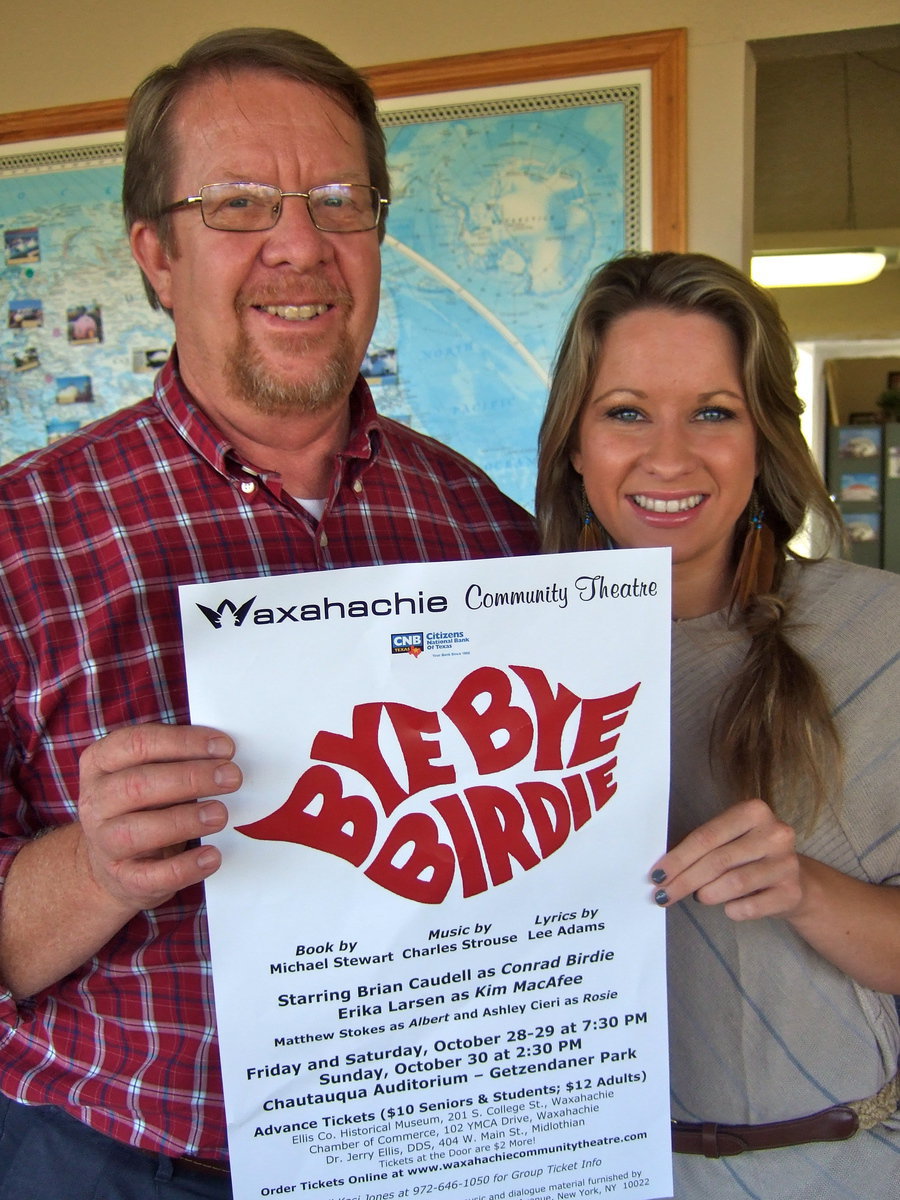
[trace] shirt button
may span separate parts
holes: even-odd
[[[320,546],[323,548],[327,547],[328,543],[328,539],[326,534],[323,529],[320,533],[319,538]]]
[[[354,481],[352,486],[354,492],[358,494],[363,491],[363,485],[361,480],[358,479]]]
[[[251,480],[242,480],[240,484],[240,488],[243,493],[248,496],[254,494],[257,489],[257,483]]]

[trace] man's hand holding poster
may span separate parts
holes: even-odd
[[[646,870],[664,848],[667,804],[670,603],[668,551],[650,550],[358,569],[190,586],[180,590],[193,720],[234,735],[246,782],[230,802],[231,824],[217,839],[224,865],[206,885],[235,1196],[316,1194],[328,1200],[391,1200],[452,1194],[463,1200],[520,1196],[538,1200],[630,1193],[648,1200],[671,1195],[663,913],[654,907]]]

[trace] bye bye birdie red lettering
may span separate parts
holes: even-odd
[[[604,697],[580,698],[561,683],[554,689],[541,669],[520,665],[502,669],[483,665],[464,677],[440,712],[385,700],[354,705],[350,735],[321,730],[312,741],[311,764],[301,775],[284,804],[269,816],[236,828],[251,838],[298,843],[343,858],[363,871],[375,883],[400,896],[422,903],[440,903],[447,895],[458,872],[463,897],[479,894],[512,878],[514,862],[529,871],[560,847],[615,794],[616,743],[640,684]],[[442,738],[455,730],[463,739],[480,782],[457,789],[458,767],[442,760]],[[382,744],[384,722],[389,724],[403,761],[405,781],[390,766]],[[340,768],[351,771],[367,782],[366,794],[348,794]],[[485,781],[517,767],[530,778],[513,785]],[[436,788],[438,797],[410,811],[410,801]],[[514,702],[514,690],[523,686],[529,707]]]

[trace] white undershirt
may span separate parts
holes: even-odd
[[[298,497],[293,498],[302,506],[319,522],[323,515],[326,503],[326,499],[307,499]]]

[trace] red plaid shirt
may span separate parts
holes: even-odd
[[[325,513],[318,523],[280,488],[278,477],[249,470],[191,400],[172,361],[160,373],[153,397],[0,471],[0,672],[2,779],[0,798],[0,883],[22,843],[40,831],[75,820],[79,754],[91,741],[124,724],[153,721],[185,722],[188,710],[176,590],[179,584],[358,565],[489,557],[535,552],[532,520],[468,462],[448,449],[376,413],[365,384],[359,381],[351,398],[352,430],[346,450],[338,457]],[[226,1141],[202,891],[198,886],[135,918],[78,971],[23,1003],[0,990],[0,1090],[22,1102],[58,1105],[101,1132],[146,1149],[225,1159]]]

